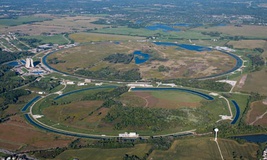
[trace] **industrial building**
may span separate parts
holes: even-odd
[[[28,68],[33,68],[34,67],[33,60],[32,58],[26,58],[26,60],[25,67]]]

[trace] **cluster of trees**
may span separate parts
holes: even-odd
[[[25,42],[25,43],[30,45],[31,47],[36,48],[41,42],[41,40],[34,38],[26,38],[20,37],[19,40]]]
[[[112,106],[106,117],[102,120],[106,123],[110,123],[114,125],[114,129],[119,130],[126,128],[141,128],[149,130],[156,132],[157,131],[161,131],[165,129],[179,125],[183,126],[184,124],[182,119],[187,117],[185,116],[187,116],[183,111],[177,110],[173,110],[157,108],[158,109],[154,108],[132,107],[128,107],[120,105]]]
[[[201,34],[206,35],[208,35],[212,37],[220,37],[221,33],[219,32],[215,32],[217,31],[213,32],[201,32]]]
[[[99,79],[116,80],[133,81],[140,80],[141,78],[141,76],[138,69],[133,69],[126,71],[119,71],[113,68],[109,67],[104,67],[106,68],[101,68],[101,69],[96,71],[92,71],[81,69],[75,72],[77,74],[92,78]]]
[[[32,154],[37,157],[39,157],[47,159],[52,159],[59,155],[61,153],[65,151],[66,149],[67,151],[67,147],[61,148],[58,147],[54,149],[45,150],[31,151],[30,154]]]
[[[256,70],[260,70],[261,66],[265,65],[265,63],[264,58],[259,55],[248,55],[248,56],[250,59],[252,63],[252,67]]]
[[[190,79],[192,80],[184,79],[176,79],[174,80],[169,80],[165,81],[168,82],[175,83],[177,85],[186,86],[194,88],[207,89],[207,90],[220,91],[229,91],[231,89],[231,85],[226,83],[216,82],[216,80],[204,80]]]
[[[35,81],[35,82],[30,84],[29,86],[32,87],[39,88],[43,90],[49,91],[56,87],[60,85],[60,81],[51,79],[42,79],[39,81]]]
[[[134,56],[133,54],[127,54],[118,53],[110,55],[102,60],[107,61],[110,63],[121,63],[128,64],[133,60]]]
[[[0,51],[0,64],[2,64],[6,62],[12,61],[26,56],[32,56],[33,54],[34,53],[26,52],[14,52],[14,53],[12,52]]]
[[[48,58],[48,63],[51,64],[65,63],[67,61],[61,60],[59,60],[56,56],[55,58],[49,59]]]
[[[32,76],[30,76],[25,79],[23,79],[19,77],[17,77],[17,73],[13,71],[9,70],[11,68],[3,65],[1,66],[0,67],[0,94],[6,92],[7,92],[15,88],[22,86],[35,80],[36,78]]]
[[[262,53],[264,52],[264,49],[262,48],[255,48],[252,50]]]
[[[162,65],[161,64],[158,68],[158,71],[161,72],[169,72],[170,71],[170,67]]]

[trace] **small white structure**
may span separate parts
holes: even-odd
[[[81,86],[87,85],[83,82],[80,82],[76,85]]]
[[[136,132],[132,132],[128,133],[127,132],[119,134],[119,137],[134,138],[139,137],[139,134],[134,133]]]
[[[46,93],[43,91],[39,91],[38,94],[42,94],[41,95]]]
[[[95,86],[102,86],[104,84],[102,83],[95,83]]]
[[[76,84],[72,81],[67,81],[66,84],[69,85],[73,85]]]

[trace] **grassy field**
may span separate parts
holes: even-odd
[[[16,19],[0,19],[0,26],[16,26],[29,23],[38,22],[42,22],[50,19],[47,19],[49,18],[34,16],[21,16],[23,17],[19,17]]]
[[[144,37],[125,36],[121,35],[102,34],[94,33],[74,33],[76,34],[71,34],[70,37],[72,39],[76,42],[82,43],[85,42],[92,42],[97,41],[95,42],[102,41],[120,41],[137,40],[144,39]]]
[[[156,150],[152,152],[148,159],[159,160],[181,159],[185,160],[198,159],[208,160],[221,159],[220,154],[215,142],[214,142],[213,138],[207,137],[203,137],[205,138],[196,138],[176,140],[172,145],[170,149],[166,151],[162,151]],[[222,151],[222,156],[223,154],[224,159],[233,159],[234,156],[239,159],[239,158],[248,159],[256,159],[256,156],[258,147],[256,144],[248,143],[241,145],[234,141],[230,140],[222,139],[218,139],[218,142]]]
[[[246,120],[247,124],[256,125],[258,125],[266,127],[267,125],[267,114],[263,115],[266,111],[267,113],[267,105],[263,104],[262,101],[256,101],[258,102],[253,102],[250,107],[250,109],[247,115]],[[262,118],[259,118],[260,117]]]
[[[109,160],[118,160],[123,159],[123,158],[125,154],[132,155],[136,155],[139,157],[144,157],[151,147],[150,145],[146,144],[139,144],[132,148],[127,148],[107,149],[89,148],[74,150],[68,150],[62,153],[53,160],[72,160],[75,158],[79,159],[80,160],[86,160],[90,159],[95,160],[104,160],[102,159]]]
[[[210,27],[207,28],[201,27],[193,29],[195,31],[201,31],[210,32],[215,31],[230,35],[235,36],[241,36],[253,38],[266,38],[267,34],[267,26],[259,26],[245,25],[241,27],[230,26],[226,26]]]
[[[218,51],[206,51],[200,52],[178,49],[175,47],[158,46],[149,42],[122,42],[118,44],[107,42],[100,42],[98,43],[88,44],[72,48],[58,52],[49,56],[48,59],[58,58],[58,60],[66,61],[64,63],[52,64],[51,66],[59,70],[73,74],[75,70],[80,68],[92,71],[96,71],[106,67],[110,67],[120,71],[126,71],[132,69],[138,69],[141,75],[144,80],[156,78],[161,79],[172,79],[180,77],[185,78],[189,78],[202,77],[227,71],[231,69],[236,63],[233,58]],[[134,59],[130,64],[116,63],[116,64],[103,61],[103,59],[112,54],[119,53],[130,54],[137,50],[139,50],[150,54],[153,60],[149,60],[143,64],[135,65]],[[169,71],[161,72],[157,69],[161,66],[169,67]],[[167,59],[165,60],[158,60],[156,59]]]
[[[94,32],[101,33],[105,33],[109,34],[135,36],[145,36],[143,37],[152,36],[159,36],[160,39],[164,39],[168,38],[171,42],[171,40],[175,41],[177,39],[213,39],[213,38],[207,35],[204,35],[202,34],[198,31],[191,30],[176,32],[173,31],[165,32],[161,30],[156,30],[154,31],[146,29],[140,28],[142,29],[136,29],[124,27],[119,27],[117,28],[107,28],[95,30]]]
[[[40,35],[43,33],[57,34],[64,33],[69,32],[67,33],[79,32],[96,29],[99,28],[107,27],[109,26],[92,24],[91,22],[98,20],[101,16],[99,17],[97,16],[93,17],[92,15],[88,16],[76,16],[72,17],[59,15],[58,16],[54,15],[49,17],[49,21],[42,20],[48,16],[41,15],[37,15],[37,20],[40,19],[43,21],[33,23],[31,24],[23,24],[23,22],[27,22],[28,19],[29,23],[33,21],[29,19],[31,18],[21,19],[24,21],[17,21],[13,22],[12,20],[6,20],[10,25],[15,24],[19,26],[14,26],[4,27],[0,28],[0,32],[5,33],[12,32],[16,32],[31,35]],[[3,23],[5,23],[4,20]]]
[[[267,42],[264,40],[242,40],[238,41],[231,41],[226,44],[233,45],[234,48],[247,49],[262,48],[267,45]]]
[[[247,78],[245,82],[245,84],[241,89],[237,89],[237,91],[241,91],[249,93],[252,92],[257,92],[261,94],[266,96],[267,94],[267,82],[266,80],[267,76],[266,71],[267,73],[267,69],[266,68],[259,71],[253,72],[248,74]]]
[[[44,36],[40,35],[34,36],[24,36],[20,38],[31,39],[37,39],[41,41],[40,44],[47,43],[60,44],[58,45],[68,44],[68,41],[62,36],[64,35],[58,34],[60,35]]]
[[[120,100],[125,104],[129,106],[138,107],[162,108],[175,109],[185,107],[190,107],[195,108],[200,106],[200,101],[203,100],[203,99],[195,95],[194,95],[187,93],[175,91],[155,91],[153,92],[129,92],[123,95],[122,96]]]

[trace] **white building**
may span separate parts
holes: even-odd
[[[33,60],[32,58],[26,58],[26,62],[25,67],[28,68],[33,68],[34,67]]]
[[[127,132],[119,134],[119,137],[132,138],[140,137],[139,136],[139,134],[134,133],[136,132],[132,132],[128,133]]]

